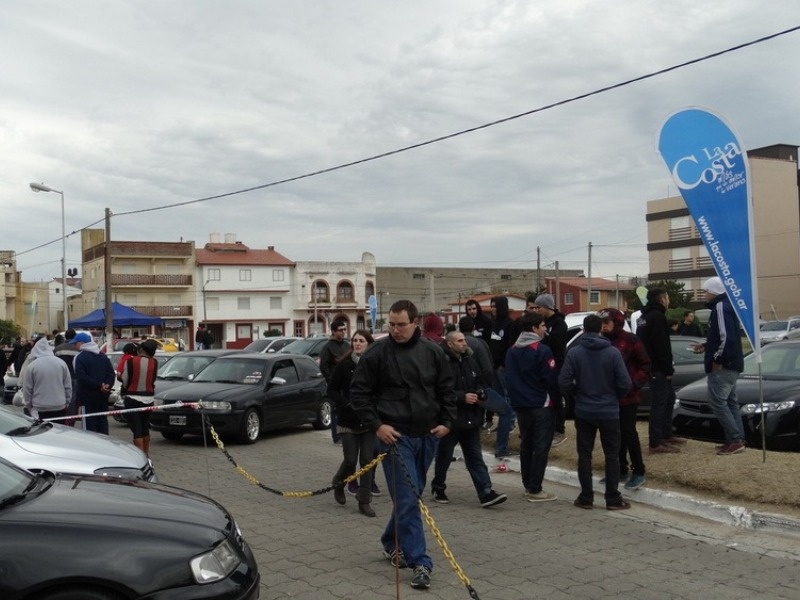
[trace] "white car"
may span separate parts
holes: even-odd
[[[791,317],[787,320],[768,321],[761,324],[760,329],[760,339],[762,345],[773,342],[788,339],[793,339],[800,338],[800,319]]]
[[[133,480],[158,481],[152,463],[145,454],[131,444],[103,435],[55,423],[37,421],[12,408],[0,406],[0,456],[29,471],[45,470],[58,473],[105,475]]]

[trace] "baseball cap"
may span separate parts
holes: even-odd
[[[93,341],[92,337],[89,333],[81,331],[83,332],[77,332],[72,339],[72,343],[88,343]]]

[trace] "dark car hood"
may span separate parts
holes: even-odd
[[[263,390],[262,385],[193,382],[181,385],[160,393],[156,394],[156,399],[165,403],[173,403],[178,401],[187,402],[196,402],[202,400],[226,401],[234,402],[254,393],[259,395]]]
[[[212,546],[226,537],[232,523],[226,511],[212,500],[189,491],[163,485],[93,476],[57,475],[51,487],[23,502],[0,511],[0,523],[36,523],[39,527],[58,526],[78,526],[83,530],[94,528],[118,540],[125,536],[142,536],[152,529],[155,513],[159,518],[158,540],[173,539],[182,545],[195,546],[201,551]]]
[[[796,379],[788,380],[768,379],[763,379],[763,396],[764,402],[775,402],[800,398],[800,380]],[[759,380],[756,376],[737,379],[736,390],[737,399],[740,405],[760,403],[760,391]],[[680,389],[677,393],[677,398],[681,400],[702,401],[707,401],[708,394],[707,385],[707,379],[703,378]]]

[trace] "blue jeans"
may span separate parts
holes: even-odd
[[[663,445],[665,437],[669,437],[672,432],[672,416],[675,400],[675,394],[671,379],[667,379],[662,372],[653,371],[650,381],[650,398],[651,402],[649,420],[649,444],[651,448]]]
[[[510,432],[514,425],[515,415],[513,410],[510,405],[507,394],[506,387],[506,376],[504,368],[498,368],[495,372],[495,380],[492,387],[505,403],[507,409],[503,412],[496,411],[498,415],[498,423],[496,436],[495,455],[505,455],[508,451],[508,440]]]
[[[482,498],[492,490],[492,485],[488,470],[483,459],[481,443],[481,431],[479,426],[467,429],[451,431],[448,435],[440,439],[436,455],[434,477],[432,481],[432,490],[444,491],[446,487],[446,475],[449,468],[456,443],[462,447],[465,465],[471,478],[479,499]]]
[[[735,370],[724,369],[712,370],[708,375],[707,379],[709,406],[720,423],[724,432],[726,443],[744,441],[745,435],[739,406],[736,393],[736,385],[738,374]]]
[[[520,454],[521,476],[524,487],[527,492],[538,493],[542,491],[542,483],[547,465],[554,432],[556,412],[555,407],[544,407],[542,408],[517,408],[516,411],[521,435]]]
[[[578,465],[578,474],[581,490],[579,498],[582,503],[593,503],[592,453],[598,430],[605,459],[605,503],[617,503],[622,496],[618,490],[620,474],[619,454],[620,444],[620,419],[605,420],[583,419],[576,417],[575,424],[577,439]]]
[[[377,439],[379,452],[389,452],[382,462],[388,489],[394,505],[389,521],[381,537],[384,550],[391,553],[398,546],[402,551],[409,566],[425,566],[432,570],[433,564],[432,559],[427,553],[423,524],[418,502],[419,495],[426,485],[426,474],[436,452],[438,439],[434,436],[414,437],[404,435],[394,443],[394,452],[390,451],[390,446]],[[405,474],[406,470],[411,479],[411,486]]]

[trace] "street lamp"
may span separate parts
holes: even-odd
[[[63,309],[64,329],[68,329],[68,311],[66,291],[66,287],[67,283],[66,279],[67,275],[66,270],[66,242],[65,219],[65,211],[64,192],[49,187],[43,184],[37,183],[30,183],[30,188],[35,192],[52,192],[60,194],[61,198],[62,244],[62,293]]]

